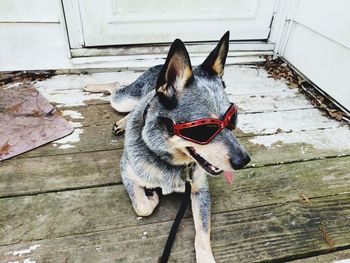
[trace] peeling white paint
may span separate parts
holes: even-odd
[[[136,73],[132,71],[126,71],[122,72],[109,72],[105,73],[83,74],[65,74],[54,76],[51,78],[38,82],[34,84],[39,91],[51,102],[56,104],[57,107],[68,106],[74,106],[85,105],[84,101],[91,100],[101,100],[108,101],[109,97],[102,93],[90,93],[83,90],[86,84],[101,84],[118,82],[122,85],[126,85],[129,84],[137,78],[142,73]]]
[[[308,109],[306,110],[280,111],[278,112],[268,112],[253,114],[243,114],[239,115],[238,128],[245,133],[264,134],[269,134],[274,133],[277,131],[284,132],[293,131],[314,130],[322,128],[337,128],[340,124],[339,122],[321,115],[321,112],[317,109]]]
[[[76,146],[69,144],[64,144],[57,147],[60,149],[64,149],[73,148]]]
[[[69,121],[70,124],[75,128],[79,128],[83,126],[81,122],[79,122]]]
[[[321,115],[317,109],[293,110],[289,109],[310,108],[310,103],[299,94],[296,89],[290,89],[284,80],[275,80],[269,76],[265,69],[251,66],[227,66],[225,70],[224,78],[226,85],[226,91],[231,99],[239,102],[238,106],[245,111],[271,111],[258,114],[240,114],[238,127],[245,133],[264,134],[279,133],[267,136],[258,136],[250,140],[251,142],[264,145],[269,148],[281,147],[281,143],[303,143],[310,144],[319,149],[334,149],[338,150],[349,149],[350,139],[350,133],[347,128],[339,127],[339,123]],[[108,96],[101,93],[91,93],[83,91],[84,85],[89,84],[111,83],[117,82],[121,85],[130,84],[143,72],[123,71],[121,72],[111,72],[87,74],[68,74],[58,75],[34,84],[49,100],[59,106],[70,106],[85,105],[84,101],[92,99],[108,100]],[[82,129],[77,129],[83,125],[80,121],[83,117],[80,113],[72,110],[63,110],[63,116],[69,116],[74,120],[72,124],[76,129],[71,135],[53,143],[62,149],[73,148],[75,143],[79,142]],[[307,132],[299,131],[338,128],[321,131]],[[302,148],[301,153],[306,154],[307,148]],[[291,133],[283,133],[291,130]]]
[[[53,145],[54,146],[58,147],[60,149],[65,149],[75,147],[74,143],[75,144],[78,143],[80,140],[80,136],[83,132],[83,129],[77,128],[75,128],[72,134],[69,135],[61,139],[55,141]]]
[[[311,108],[315,108],[310,103],[303,95],[297,92],[294,88],[293,90],[281,92],[269,92],[261,94],[251,95],[236,95],[233,90],[228,96],[230,101],[238,105],[239,109],[241,109],[245,112],[258,112],[289,110],[302,109]]]
[[[109,97],[102,93],[91,93],[82,91],[86,84],[102,84],[118,82],[122,86],[130,84],[140,76],[143,72],[125,71],[119,72],[110,72],[87,74],[67,74],[57,75],[45,80],[34,83],[40,92],[51,102],[55,103],[58,107],[67,106],[73,106],[84,105],[86,100],[101,100],[108,101]],[[269,77],[267,72],[262,68],[258,68],[243,66],[229,66],[225,68],[224,78],[226,85],[226,91],[235,102],[235,96],[252,94],[253,95],[271,93],[279,93],[278,96],[283,97],[284,92],[291,94],[295,91],[288,88],[285,81],[281,80],[275,80]],[[249,105],[245,105],[250,109]]]
[[[226,86],[226,91],[228,94],[241,95],[249,95],[247,94],[255,95],[263,93],[278,92],[284,92],[292,90],[286,85],[286,81],[282,80],[275,80],[269,76],[265,69],[256,67],[238,66],[230,66],[225,68],[224,79]]]
[[[29,253],[33,252],[35,250],[41,246],[39,245],[34,245],[32,246],[31,246],[27,249],[20,250],[11,252],[8,253],[8,255],[12,254],[14,256],[22,256]]]
[[[6,84],[4,89],[9,89],[17,87],[24,84],[23,82],[14,82],[12,83]]]
[[[95,94],[85,92],[82,90],[71,90],[69,91],[65,90],[61,90],[55,91],[48,89],[39,89],[42,94],[46,98],[51,102],[55,103],[57,107],[70,106],[76,106],[85,105],[84,101],[89,100],[103,100],[108,101],[109,97],[108,96],[104,96],[104,94],[98,93],[93,93]]]
[[[62,116],[69,116],[73,119],[84,119],[84,118],[80,112],[72,110],[64,110],[60,113],[62,113]]]
[[[263,136],[258,136],[248,140],[253,143],[263,145],[270,149],[276,148],[282,143],[284,144],[301,143],[309,144],[318,149],[330,149],[341,152],[343,150],[350,150],[350,132],[349,128],[345,127],[339,127],[335,129],[330,129],[310,131],[301,132],[283,133],[276,134]]]
[[[31,258],[27,258],[22,262],[25,263],[36,263],[36,261],[29,259]]]

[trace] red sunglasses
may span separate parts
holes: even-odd
[[[174,122],[172,126],[174,134],[180,137],[193,142],[204,145],[207,144],[218,134],[226,127],[231,130],[235,129],[237,124],[237,117],[238,115],[237,106],[232,103],[224,115],[223,120],[212,118],[206,118],[184,123],[176,124]]]

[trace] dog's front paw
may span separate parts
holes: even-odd
[[[201,231],[196,233],[195,243],[196,261],[198,263],[215,263],[215,261],[214,257],[212,253],[210,242],[210,238],[208,234],[209,233],[201,232]]]
[[[114,134],[114,135],[118,136],[124,133],[125,131],[125,127],[126,123],[123,118],[122,120],[121,118],[121,120],[114,123],[112,129],[112,130]]]
[[[149,191],[146,196],[145,192],[139,196],[140,195],[135,196],[134,203],[133,201],[133,206],[135,211],[138,216],[147,216],[151,215],[155,208],[158,204],[159,203],[159,199],[158,194],[154,191]]]
[[[215,260],[213,255],[211,249],[200,248],[196,247],[196,262],[199,263],[215,263]]]

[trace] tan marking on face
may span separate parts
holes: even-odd
[[[187,141],[178,136],[174,135],[173,137],[169,138],[166,142],[172,154],[173,158],[173,163],[178,165],[182,165],[187,164],[193,162],[193,160],[188,154],[186,147],[189,146]]]
[[[232,168],[229,161],[229,154],[228,149],[224,144],[223,142],[217,142],[215,143],[210,143],[206,145],[199,145],[197,144],[193,147],[199,155],[209,162],[213,165],[223,170],[232,170]]]
[[[188,146],[192,146],[192,143],[176,135],[173,136],[167,140],[167,143],[170,148],[175,149],[179,149],[184,148]]]
[[[178,149],[175,149],[172,155],[173,155],[173,163],[177,165],[181,165],[186,164],[192,162],[192,158],[190,158],[187,154],[182,151]]]
[[[222,142],[210,143],[206,145],[202,145],[188,141],[178,136],[174,135],[174,136],[168,139],[167,144],[173,153],[177,149],[181,151],[187,155],[192,161],[194,160],[189,154],[186,147],[193,147],[200,156],[201,156],[213,165],[223,170],[232,170],[229,160],[229,155],[227,147]]]

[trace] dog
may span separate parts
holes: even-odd
[[[122,180],[130,197],[134,210],[138,216],[150,216],[159,202],[158,193],[153,189],[160,188],[163,195],[185,191],[185,181],[182,175],[188,165],[195,164],[192,175],[191,202],[196,234],[194,243],[197,262],[215,262],[210,243],[210,226],[211,206],[207,175],[214,176],[224,174],[227,180],[231,183],[233,170],[240,169],[250,162],[250,157],[243,147],[238,143],[232,131],[235,125],[237,114],[237,107],[230,103],[225,91],[225,85],[223,81],[224,68],[229,46],[229,32],[226,32],[217,45],[201,65],[192,68],[189,55],[183,42],[177,39],[172,43],[164,65],[160,65],[149,68],[135,81],[130,85],[120,88],[118,84],[92,85],[87,85],[85,90],[92,92],[111,91],[111,106],[119,112],[130,113],[114,124],[114,133],[119,134],[125,130],[124,150],[120,163],[120,168]]]

